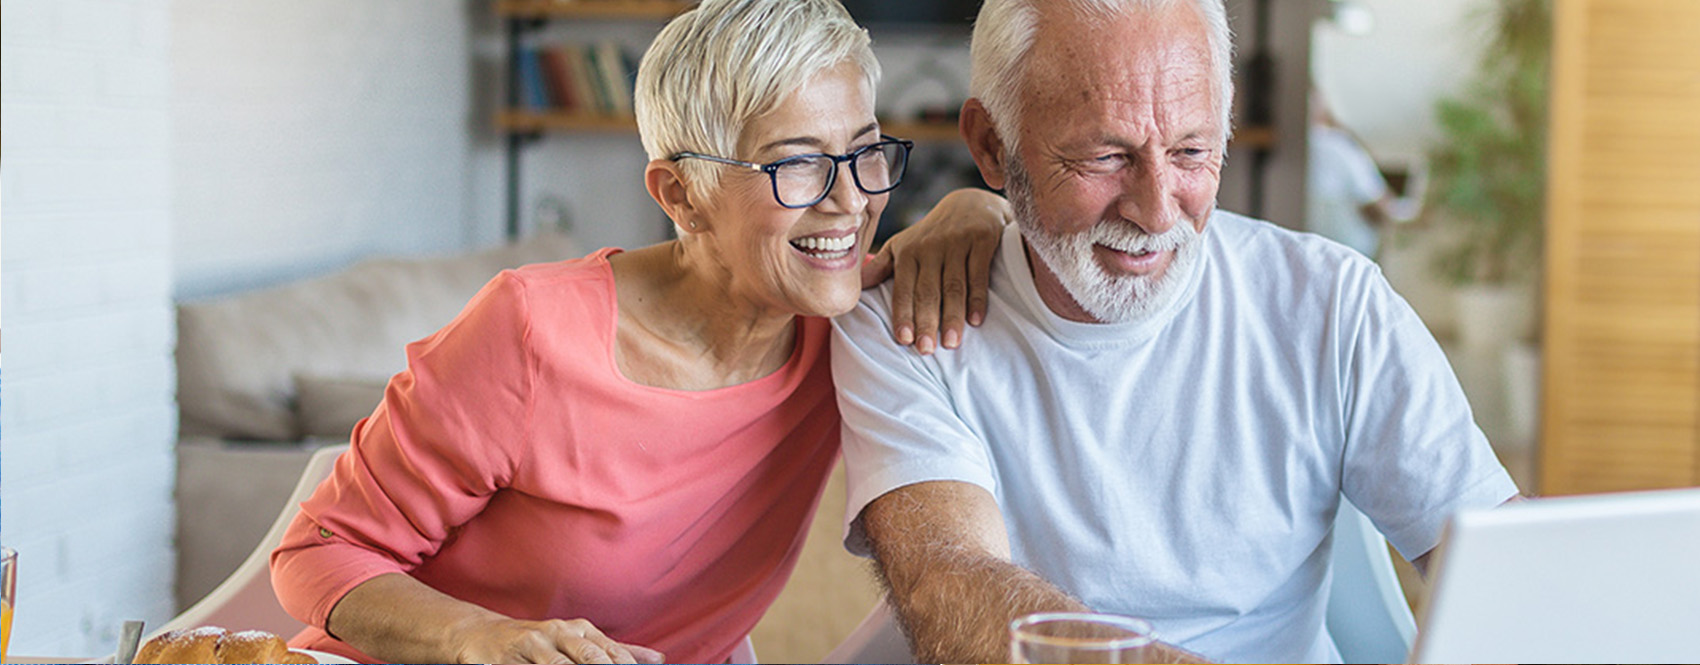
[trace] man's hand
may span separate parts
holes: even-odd
[[[895,339],[901,344],[912,345],[923,355],[932,353],[942,339],[942,347],[954,349],[960,345],[966,324],[977,326],[983,321],[987,307],[991,265],[1006,224],[1013,219],[1013,211],[1005,198],[982,189],[959,189],[945,196],[920,222],[892,237],[863,268],[863,288],[872,288],[890,276],[894,279],[891,306]]]

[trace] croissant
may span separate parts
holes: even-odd
[[[134,659],[134,663],[254,664],[267,663],[307,664],[317,662],[312,657],[289,650],[283,639],[269,632],[254,630],[231,632],[216,626],[203,626],[197,628],[173,630],[154,638],[141,647]]]

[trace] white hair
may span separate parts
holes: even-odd
[[[647,50],[638,68],[634,101],[640,138],[650,159],[667,159],[684,150],[737,158],[737,144],[748,123],[772,111],[817,74],[847,61],[859,67],[871,91],[876,87],[881,73],[866,30],[857,25],[838,0],[706,0],[667,23]],[[717,172],[710,163],[689,160],[680,164],[687,174],[687,185],[699,190],[715,186]]]
[[[1188,2],[1197,9],[1206,26],[1208,44],[1211,50],[1224,142],[1231,132],[1231,112],[1234,87],[1232,73],[1232,38],[1223,0],[986,0],[974,24],[971,46],[971,71],[970,94],[984,104],[1008,151],[1015,150],[1027,55],[1036,39],[1041,2],[1049,10],[1064,8],[1106,17],[1133,11],[1157,11],[1181,2]]]

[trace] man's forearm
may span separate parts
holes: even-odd
[[[916,662],[966,663],[1003,662],[1009,658],[1007,626],[1017,617],[1034,612],[1057,611],[1091,611],[1088,607],[1026,569],[1004,560],[974,552],[943,551],[930,553],[928,570],[904,570],[904,566],[876,565],[914,652]],[[892,557],[880,557],[881,561],[893,561]]]

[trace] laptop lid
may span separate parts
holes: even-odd
[[[1538,499],[1496,508],[1461,512],[1451,520],[1437,555],[1429,595],[1411,661],[1417,663],[1500,662],[1700,662],[1700,488]]]

